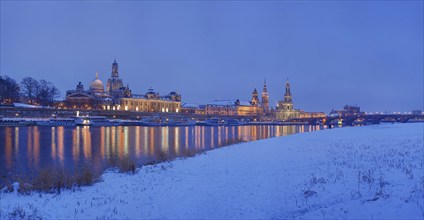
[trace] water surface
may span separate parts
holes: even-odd
[[[42,126],[20,127],[0,127],[0,173],[2,177],[8,177],[13,174],[22,174],[30,176],[36,175],[39,170],[46,168],[60,168],[70,172],[87,164],[95,170],[100,172],[108,166],[109,162],[121,158],[129,157],[136,161],[139,166],[155,160],[158,151],[165,151],[171,157],[183,156],[187,151],[200,152],[232,144],[311,131],[322,129],[318,126],[292,126],[254,125],[250,126],[226,126],[212,127],[204,126],[182,127],[154,127],[132,126],[100,127],[52,127]]]

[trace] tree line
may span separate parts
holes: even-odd
[[[5,75],[5,76],[0,75],[0,103],[5,104],[11,104],[17,102],[21,102],[22,98],[26,104],[46,106],[53,106],[55,99],[59,98],[60,92],[52,83],[47,81],[43,79],[37,80],[31,77],[26,77],[19,83],[11,77]]]

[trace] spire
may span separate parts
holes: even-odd
[[[98,79],[98,72],[96,70],[96,79]]]
[[[266,93],[267,92],[266,79],[264,78],[263,92],[264,93]]]
[[[112,65],[112,77],[116,77],[117,78],[119,77],[118,68],[119,67],[117,62],[115,58],[114,61]]]
[[[288,77],[286,83],[285,88],[284,101],[288,103],[291,103],[292,101],[292,95],[290,89],[290,84],[288,80]]]
[[[286,95],[291,95],[290,88],[290,84],[287,78],[285,89],[286,89],[285,94]]]
[[[261,99],[262,107],[264,111],[264,113],[267,113],[269,109],[269,95],[267,91],[266,80],[264,77],[264,82],[262,94]]]

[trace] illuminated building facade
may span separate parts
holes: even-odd
[[[358,106],[349,105],[345,105],[342,110],[334,110],[334,109],[329,113],[332,114],[337,114],[343,117],[347,116],[351,116],[360,115],[364,113],[360,111],[360,107]]]
[[[290,89],[290,84],[287,80],[285,88],[285,92],[283,100],[279,100],[276,110],[276,118],[280,120],[285,120],[293,118],[299,118],[300,114],[299,110],[294,109],[292,99],[292,95]]]
[[[269,113],[270,109],[269,108],[269,95],[267,90],[266,81],[267,80],[264,80],[264,84],[262,92],[261,101],[262,101],[261,103],[263,110],[264,114]]]
[[[66,108],[84,109],[100,109],[104,105],[111,105],[111,100],[109,95],[105,93],[104,89],[103,84],[98,78],[98,73],[96,73],[96,78],[91,82],[88,90],[84,90],[84,85],[80,82],[78,83],[75,90],[68,90],[66,94],[65,103]]]
[[[252,94],[252,101],[250,102],[236,100],[235,104],[237,109],[237,115],[244,116],[257,116],[262,114],[263,113],[263,109],[262,108],[259,104],[257,96],[257,91],[255,94],[256,88]],[[256,100],[254,103],[253,100]]]
[[[165,96],[160,96],[159,93],[154,93],[153,89],[149,89],[145,95],[133,95],[130,97],[125,97],[120,99],[120,103],[117,107],[117,110],[134,111],[141,112],[154,112],[175,113],[181,113],[181,95],[175,92],[171,92]]]
[[[252,93],[252,96],[250,104],[254,106],[258,106],[259,104],[259,100],[258,93],[256,89],[256,87]]]
[[[229,116],[233,116],[237,115],[237,109],[234,101],[226,100],[216,100],[216,101],[206,104],[205,109],[205,114],[208,115],[218,115]]]
[[[77,85],[76,89],[67,91],[65,102],[65,105],[70,108],[84,109],[121,110],[147,112],[160,112],[179,113],[181,109],[181,96],[176,92],[171,92],[167,95],[161,96],[150,88],[146,94],[142,95],[133,94],[128,85],[124,86],[123,80],[120,78],[118,70],[119,65],[115,59],[112,65],[112,70],[111,77],[107,80],[106,91],[102,81],[98,78],[98,74],[96,72],[96,78],[90,84],[89,90],[85,90],[81,82]]]
[[[199,105],[195,104],[183,103],[181,106],[181,113],[184,114],[193,114],[204,115],[205,113],[205,105]]]
[[[205,111],[205,115],[211,115],[234,116],[257,116],[263,114],[263,109],[259,102],[258,92],[255,88],[252,94],[251,101],[240,101],[238,98],[236,101],[228,100],[222,100],[216,101],[206,104]]]
[[[299,114],[299,118],[322,118],[326,116],[327,115],[323,112],[305,112],[301,110]]]

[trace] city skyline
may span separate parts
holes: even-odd
[[[1,2],[1,45],[0,74],[10,76],[18,81],[27,76],[51,81],[59,88],[62,97],[80,81],[86,86],[94,79],[97,71],[104,84],[111,73],[110,65],[115,57],[120,65],[120,75],[135,93],[144,93],[150,86],[161,93],[174,90],[181,94],[183,102],[201,104],[220,99],[234,99],[249,100],[254,87],[260,92],[265,78],[270,96],[270,106],[274,107],[283,98],[285,80],[290,79],[295,107],[303,110],[328,112],[332,109],[338,109],[347,104],[358,105],[365,111],[409,111],[423,108],[423,75],[422,10],[422,2],[358,2],[328,3],[258,2],[178,2],[169,4],[148,2],[16,2]]]

